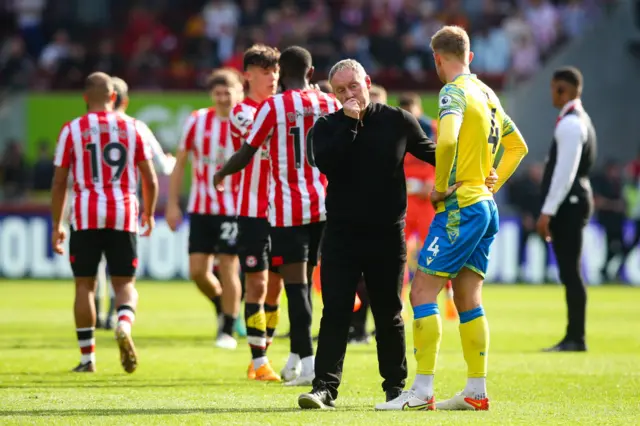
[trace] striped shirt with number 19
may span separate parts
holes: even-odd
[[[77,118],[63,126],[58,139],[54,161],[55,166],[70,169],[73,182],[73,194],[70,223],[74,230],[109,229],[138,233],[138,201],[137,197],[138,163],[151,159],[153,155],[149,145],[145,141],[134,119],[117,113],[105,111],[87,114]]]
[[[311,89],[306,90],[289,90],[271,97],[259,106],[247,143],[257,149],[266,143],[271,165],[271,176],[269,188],[269,220],[272,226],[277,227],[299,226],[326,220],[325,202],[327,181],[325,176],[315,166],[312,147],[312,129],[318,117],[332,113],[341,108],[339,101],[325,93]]]

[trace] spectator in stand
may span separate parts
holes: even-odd
[[[558,15],[554,6],[547,0],[528,0],[525,12],[526,19],[532,29],[536,44],[544,56],[555,44],[558,40]]]
[[[373,58],[369,50],[369,46],[368,39],[355,33],[346,33],[342,39],[341,59],[354,59],[362,64],[365,69],[375,71]]]
[[[46,0],[13,0],[13,6],[16,16],[17,25],[26,44],[26,49],[29,54],[34,57],[40,55],[44,42],[44,37],[42,25],[42,17],[46,4]]]
[[[60,62],[68,57],[70,52],[70,47],[69,36],[67,32],[63,30],[58,30],[55,34],[51,43],[48,44],[44,49],[40,57],[40,66],[46,71],[51,74],[55,74],[55,73]]]
[[[588,19],[587,10],[582,0],[568,0],[566,5],[562,6],[560,10],[560,21],[563,32],[567,37],[572,38],[579,36],[583,33],[588,23]]]
[[[93,70],[99,70],[110,75],[122,75],[124,67],[124,62],[121,55],[114,50],[114,44],[112,39],[106,38],[100,41],[97,52],[90,52],[89,67]]]
[[[240,21],[240,9],[233,2],[226,0],[209,0],[202,12],[205,24],[205,34],[216,46],[217,58],[220,63],[224,62],[233,54],[234,48],[234,42],[238,25]]]
[[[511,59],[511,52],[510,43],[506,33],[500,26],[492,27],[488,23],[483,25],[479,32],[473,35],[472,40],[472,48],[475,55],[471,65],[473,72],[492,74],[502,74],[509,70]]]
[[[511,68],[512,73],[517,82],[524,80],[535,73],[540,67],[540,57],[539,52],[532,35],[522,35],[515,39],[515,43],[512,48],[512,52],[513,58]]]
[[[7,88],[11,90],[25,90],[29,86],[32,77],[34,73],[35,67],[31,60],[26,54],[24,41],[18,36],[14,36],[8,40],[0,53],[0,88]]]
[[[10,141],[7,145],[0,161],[0,174],[4,198],[6,200],[19,200],[24,195],[28,185],[28,167],[22,151],[22,144],[17,141]]]
[[[39,149],[38,158],[33,167],[33,182],[32,189],[36,191],[47,191],[47,196],[51,188],[51,183],[53,178],[54,172],[53,157],[50,149],[51,143],[47,140],[39,142]]]

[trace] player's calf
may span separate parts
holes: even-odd
[[[95,280],[91,277],[76,277],[75,281],[76,287],[76,291],[74,305],[74,312],[76,327],[76,333],[81,355],[81,359],[79,365],[72,371],[79,372],[94,372],[96,363],[95,354],[95,340],[94,336],[96,319],[96,314],[94,302],[95,292]]]

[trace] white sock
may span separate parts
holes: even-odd
[[[415,392],[416,396],[425,400],[430,399],[433,395],[433,389],[434,375],[430,375],[416,374],[416,376],[411,389]]]
[[[130,309],[124,308],[120,308],[117,313],[118,317],[118,321],[117,326],[128,334],[132,333],[131,332],[132,324],[135,320],[135,316],[134,312]]]
[[[265,355],[264,357],[261,357],[253,359],[253,366],[255,370],[256,370],[262,366],[263,365],[268,363],[268,359]]]
[[[95,352],[92,352],[88,354],[81,354],[81,363],[84,364],[90,362],[96,365],[96,361]]]
[[[306,376],[314,373],[314,362],[315,360],[313,355],[305,357],[301,361],[302,365],[301,376]]]
[[[487,391],[486,388],[486,378],[468,378],[466,386],[463,392],[467,397],[472,397],[473,399],[480,400],[486,398]]]
[[[289,369],[293,369],[297,368],[301,360],[300,359],[299,355],[294,353],[290,353],[289,357],[286,364],[285,368]]]

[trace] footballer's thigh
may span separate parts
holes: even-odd
[[[418,269],[412,285],[411,297],[413,306],[425,303],[435,303],[438,294],[449,279],[455,278],[470,256],[484,234],[486,228],[463,212],[466,208],[447,211],[436,214],[430,228],[429,233],[420,252],[418,260]]]
[[[285,284],[306,284],[307,278],[307,263],[309,259],[309,255],[311,240],[311,229],[309,225],[300,225],[302,226],[282,227],[272,227],[270,231],[271,243],[271,260],[272,266],[277,267],[284,280]]]
[[[95,229],[89,230],[81,230],[77,231],[72,228],[70,232],[69,251],[69,258],[73,274],[76,281],[92,283],[92,287],[95,291],[95,280],[100,262],[104,251],[104,244],[102,230]]]
[[[111,282],[113,286],[116,297],[116,306],[126,305],[135,308],[137,304],[138,296],[137,292],[134,287],[135,281],[135,277],[138,264],[137,247],[138,237],[136,233],[114,230],[103,230],[105,243],[105,256],[107,261],[107,265],[111,274]]]
[[[268,273],[269,263],[269,224],[267,220],[262,218],[242,217],[238,217],[238,231],[237,246],[238,256],[241,268],[245,276],[246,297],[246,301],[250,303],[264,303],[265,294],[267,290]]]
[[[463,210],[461,221],[469,222],[476,221],[478,229],[484,229],[484,233],[469,256],[459,274],[453,279],[454,301],[459,312],[464,312],[473,309],[482,304],[481,288],[488,268],[491,247],[499,228],[499,216],[497,206],[493,200],[477,203]]]

